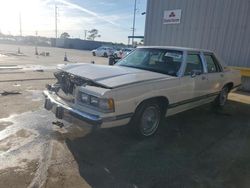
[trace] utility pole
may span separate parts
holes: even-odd
[[[55,4],[55,37],[57,40],[57,34],[58,36],[57,31],[58,33],[57,28],[57,24],[58,20],[57,19],[58,15],[57,10],[58,9],[56,3]]]
[[[88,30],[84,30],[84,40],[86,40]]]
[[[21,12],[19,12],[19,20],[20,32],[20,36],[22,36],[22,23]]]
[[[38,39],[38,31],[35,31],[36,38],[35,43],[35,56],[36,54],[38,58],[38,51],[37,47]]]
[[[132,34],[132,46],[134,43],[135,29],[135,21],[137,6],[137,0],[135,0],[134,5],[134,10],[133,21]]]

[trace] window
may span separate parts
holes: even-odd
[[[153,49],[147,48],[143,49],[138,48],[130,53],[130,54],[120,61],[115,65],[124,66],[156,72],[165,74],[173,76],[177,76],[183,59],[183,55],[181,51],[170,50],[166,49]]]
[[[196,74],[202,74],[203,72],[203,67],[199,54],[188,54],[187,58],[186,67],[184,75],[191,75],[193,71],[194,72],[195,70]]]
[[[220,67],[213,56],[211,55],[205,55],[205,58],[206,60],[208,73],[211,73],[220,72]]]

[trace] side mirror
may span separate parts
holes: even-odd
[[[191,73],[191,77],[193,78],[197,76],[197,75],[201,75],[202,71],[200,70],[192,70]]]

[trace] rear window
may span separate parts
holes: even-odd
[[[214,56],[209,54],[205,54],[205,57],[207,65],[207,69],[208,73],[212,73],[221,72],[221,68],[219,64]]]
[[[199,54],[188,54],[187,59],[186,68],[184,73],[185,77],[187,75],[191,75],[193,71],[196,71],[198,74],[198,71],[201,75],[203,72],[203,65]]]

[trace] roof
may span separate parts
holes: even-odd
[[[191,51],[204,52],[213,53],[213,51],[203,49],[193,48],[184,47],[170,46],[140,46],[136,48],[146,48],[161,49],[169,49],[173,50],[186,51]]]

